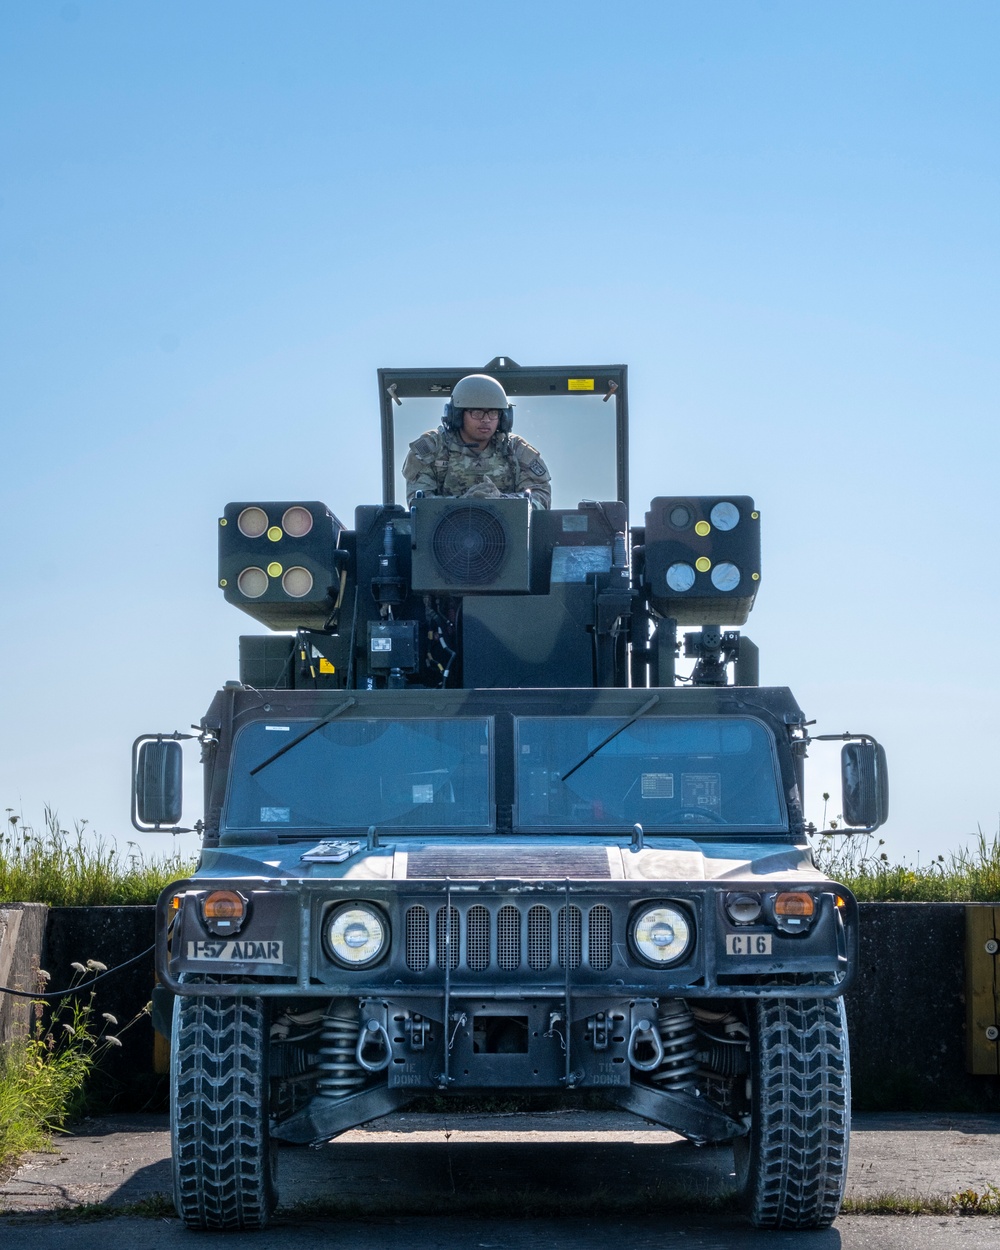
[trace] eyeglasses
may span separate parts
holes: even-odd
[[[500,414],[500,410],[494,409],[485,410],[479,409],[466,409],[465,412],[475,420],[484,419],[492,419],[499,420]]]

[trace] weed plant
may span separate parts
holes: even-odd
[[[9,1175],[24,1152],[47,1148],[51,1136],[86,1107],[86,1081],[106,1050],[122,1046],[118,1035],[141,1017],[142,1013],[119,1030],[117,1019],[108,1012],[95,1018],[93,990],[88,996],[74,995],[63,998],[47,1012],[44,1002],[35,1003],[36,1024],[27,1036],[17,1038],[0,1048],[0,1178]],[[72,986],[106,968],[104,964],[91,960],[73,964],[74,976]],[[49,974],[39,971],[39,992],[46,985]]]
[[[57,813],[47,806],[44,813],[44,829],[38,832],[8,808],[6,828],[0,835],[0,902],[38,902],[56,906],[92,906],[154,903],[161,889],[171,881],[190,874],[194,866],[179,854],[147,859],[131,841],[123,855],[116,845],[89,833],[86,820],[76,822],[73,833],[61,826]]]
[[[813,853],[819,868],[829,876],[845,885],[863,902],[942,902],[995,902],[1000,900],[1000,830],[990,838],[980,829],[975,848],[938,856],[928,864],[915,866],[891,863],[882,839],[873,844],[872,835],[823,834],[818,840]]]

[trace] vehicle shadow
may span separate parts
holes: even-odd
[[[654,1210],[735,1210],[730,1148],[698,1148],[677,1139],[661,1145],[624,1143],[499,1141],[381,1142],[375,1137],[365,1142],[334,1142],[318,1151],[283,1149],[278,1168],[283,1207],[332,1202],[351,1214],[436,1214],[446,1210],[485,1215],[509,1213],[514,1202],[521,1212],[540,1214],[645,1213]]]
[[[758,1250],[763,1246],[801,1245],[802,1232],[756,1231],[747,1225],[735,1201],[731,1148],[697,1147],[679,1139],[660,1144],[577,1142],[421,1142],[379,1141],[374,1134],[372,1140],[335,1142],[318,1149],[282,1145],[278,1152],[279,1207],[273,1225],[278,1229],[313,1228],[319,1245],[325,1244],[321,1228],[336,1219],[337,1244],[349,1244],[354,1221],[369,1244],[380,1244],[380,1229],[396,1243],[402,1221],[413,1221],[415,1244],[446,1244],[455,1229],[456,1244],[501,1244],[509,1250],[545,1245],[553,1250],[606,1250],[608,1237],[627,1240],[631,1250],[682,1246],[689,1250]],[[164,1158],[139,1170],[106,1199],[113,1206],[128,1205],[171,1192],[170,1161]],[[833,1228],[809,1233],[810,1250],[840,1250],[841,1234]]]

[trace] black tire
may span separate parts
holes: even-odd
[[[771,998],[752,1003],[748,1013],[750,1029],[750,1134],[734,1142],[737,1180],[750,1221],[759,1228],[816,1228],[829,1226],[838,1214],[846,1182],[850,1129],[850,1071],[847,1027],[843,999]]]
[[[260,998],[204,997],[179,997],[175,999],[171,1055],[171,1134],[175,1207],[186,1227],[198,1230],[247,1230],[264,1228],[276,1205],[275,1150],[269,1134],[268,1035],[264,1005]]]

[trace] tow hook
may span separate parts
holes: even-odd
[[[379,1021],[369,1018],[363,1022],[356,1047],[355,1058],[360,1067],[371,1073],[382,1071],[391,1063],[391,1046],[386,1029]]]
[[[653,1071],[662,1063],[664,1054],[662,1042],[655,1022],[647,1018],[641,1018],[633,1025],[628,1044],[628,1058],[631,1065],[640,1072]],[[653,1053],[648,1057],[639,1059],[639,1050],[641,1046],[651,1047]]]

